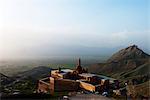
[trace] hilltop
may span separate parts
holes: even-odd
[[[140,59],[149,58],[150,56],[147,54],[142,50],[137,47],[139,46],[133,45],[131,46],[130,46],[126,48],[119,51],[111,56],[107,61],[108,63],[111,62],[117,62],[125,60],[134,59]]]

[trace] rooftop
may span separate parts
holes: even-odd
[[[92,77],[96,76],[101,79],[106,80],[108,80],[112,81],[116,80],[116,79],[109,77],[101,75],[88,73],[81,73],[83,74],[79,74],[79,76],[88,77]]]
[[[96,74],[86,73],[81,73],[83,74],[79,74],[79,76],[88,77],[98,76]]]
[[[98,77],[108,80],[112,80],[112,81],[116,80],[116,79],[109,77],[102,75],[97,75]]]
[[[72,72],[74,71],[70,69],[62,69],[61,71],[65,73]]]

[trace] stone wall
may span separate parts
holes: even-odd
[[[50,94],[52,94],[53,96],[54,92],[54,84],[55,86],[54,82],[55,82],[53,77],[51,77],[49,78],[50,82]]]
[[[77,91],[79,88],[79,82],[73,80],[65,79],[57,79],[56,81],[55,79],[54,86],[55,91]]]
[[[50,84],[43,81],[39,80],[38,87],[38,92],[42,92],[46,93],[50,91],[50,87],[49,89],[50,85]]]

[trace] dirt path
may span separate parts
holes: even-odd
[[[105,97],[100,95],[88,94],[77,94],[77,95],[70,97],[69,100],[116,100],[114,99]]]

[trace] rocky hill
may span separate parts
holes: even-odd
[[[145,52],[138,48],[138,46],[134,45],[133,45],[128,47],[124,49],[123,49],[112,55],[113,56],[109,58],[106,63],[104,63],[94,64],[89,67],[89,71],[93,73],[104,74],[112,76],[114,76],[125,77],[123,76],[130,72],[129,76],[131,77],[135,75],[139,75],[140,72],[140,75],[149,74],[148,72],[147,74],[149,68],[148,67],[150,64],[150,58],[149,54],[145,53]],[[135,73],[133,74],[131,74],[131,73]],[[147,72],[143,72],[146,71],[147,71]]]
[[[139,59],[143,58],[141,59],[148,58],[150,57],[150,56],[144,52],[140,49],[137,47],[139,46],[133,45],[128,47],[124,49],[123,49],[112,55],[112,57],[111,57],[107,60],[108,64],[110,62],[117,62],[125,60],[135,59]]]

